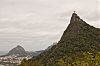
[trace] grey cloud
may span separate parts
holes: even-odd
[[[91,14],[87,15],[86,19],[90,21],[99,21],[100,19],[99,9],[97,12],[89,13]]]
[[[17,42],[22,42],[21,45],[25,47],[28,50],[39,50],[39,48],[44,49],[48,46],[52,44],[54,42],[59,40],[63,32],[66,28],[69,23],[71,15],[74,10],[87,22],[92,25],[96,27],[100,27],[100,21],[99,17],[100,13],[98,13],[99,11],[99,4],[98,0],[0,0],[0,41],[0,50],[4,49],[2,48],[1,47],[3,46],[7,47],[5,49],[7,50],[13,47],[19,43]],[[41,47],[40,45],[41,43]],[[97,22],[99,23],[96,23]]]

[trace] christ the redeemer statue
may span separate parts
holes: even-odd
[[[74,13],[76,12],[75,10]]]

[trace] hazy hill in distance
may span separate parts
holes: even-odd
[[[23,57],[28,56],[33,57],[38,55],[45,50],[36,51],[32,52],[34,51],[27,51],[21,46],[19,45],[9,51],[7,54],[7,51],[4,55],[4,53],[0,56],[10,56],[14,55],[19,57]]]
[[[94,53],[95,52],[100,52],[100,29],[98,28],[96,28],[88,24],[83,20],[75,13],[73,13],[71,17],[70,23],[67,28],[64,32],[60,40],[57,44],[57,45],[52,46],[52,48],[47,51],[46,51],[42,53],[36,57],[31,59],[31,60],[26,61],[31,63],[29,64],[34,64],[32,65],[36,64],[36,60],[38,65],[38,63],[39,63],[44,66],[59,66],[55,64],[59,64],[59,62],[62,64],[66,63],[65,64],[65,65],[59,65],[62,66],[66,66],[66,65],[69,66],[67,65],[72,63],[70,62],[74,62],[74,58],[75,60],[78,56],[78,58],[82,58],[83,57],[83,53],[88,52]],[[73,65],[68,65],[71,66]]]
[[[18,46],[10,50],[7,55],[14,55],[23,56],[27,56],[27,54],[25,50],[22,46],[18,45]]]

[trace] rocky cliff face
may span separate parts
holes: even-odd
[[[61,39],[58,44],[61,45],[65,45],[65,49],[66,48],[70,51],[75,51],[76,50],[80,52],[81,51],[100,51],[99,47],[100,49],[100,29],[96,28],[92,26],[91,26],[84,21],[75,13],[73,13],[71,18],[70,23],[66,30],[64,32],[61,38]],[[75,49],[70,49],[73,48]]]
[[[73,13],[71,18],[70,23],[66,30],[64,32],[62,36],[60,41],[59,41],[58,45],[65,45],[62,47],[65,47],[67,52],[67,50],[70,52],[75,52],[73,51],[78,52],[80,52],[83,51],[81,52],[85,51],[83,52],[88,51],[92,51],[90,52],[95,51],[100,51],[99,47],[100,49],[100,29],[96,28],[92,26],[91,26],[84,21],[75,13]]]

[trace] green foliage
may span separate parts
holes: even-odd
[[[72,60],[68,60],[71,62],[68,62],[62,59],[58,60],[57,65],[58,66],[100,66],[100,52],[94,53],[86,52],[82,54],[85,56],[81,57],[75,57],[72,62]],[[67,57],[66,59],[68,59]]]
[[[75,58],[71,57],[66,57],[68,56],[64,57],[63,57],[57,60],[53,60],[53,62],[48,62],[48,64],[44,66],[100,66],[100,52],[95,53],[85,52],[83,53],[83,57],[73,57]]]
[[[28,61],[30,60],[23,59],[23,60],[19,66],[43,66],[43,65],[36,61],[32,62],[34,61]]]
[[[66,63],[62,60],[64,59],[61,59],[57,61],[56,65],[59,66],[66,66]]]
[[[27,60],[25,59],[24,58],[20,65],[21,66],[29,66],[29,64]]]

